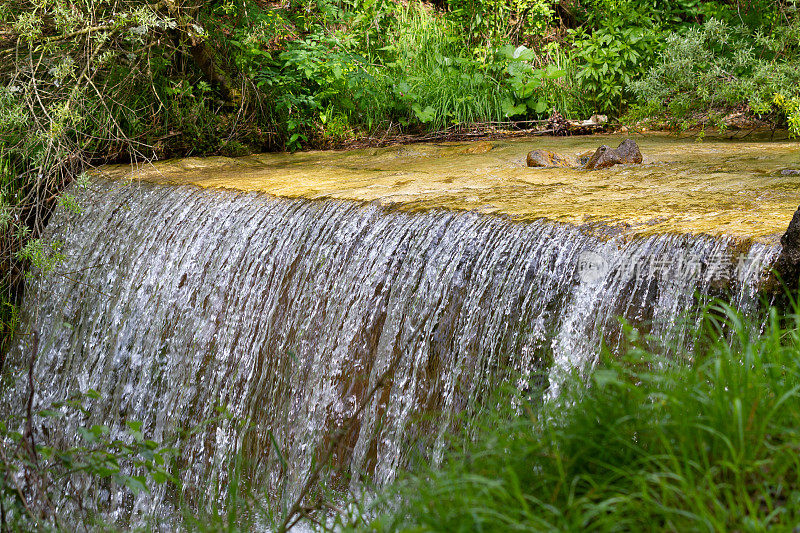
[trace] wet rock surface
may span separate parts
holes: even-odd
[[[637,144],[630,139],[625,139],[615,150],[605,145],[599,147],[595,153],[591,156],[584,166],[585,170],[595,170],[610,167],[619,164],[640,164],[643,160],[641,152]]]
[[[596,170],[610,167],[618,164],[622,164],[622,159],[617,152],[606,145],[602,145],[597,149],[584,166],[584,169],[589,170]]]
[[[594,152],[593,151],[589,151],[578,155],[577,158],[578,164],[582,167],[586,165],[586,164],[591,158],[594,154]]]
[[[774,271],[779,277],[781,282],[790,290],[794,290],[798,288],[800,279],[800,207],[798,207],[786,231],[782,236],[780,240],[782,249],[778,258],[774,266]],[[771,284],[773,290],[778,290],[778,280],[773,280]]]
[[[620,164],[641,164],[643,160],[641,152],[636,142],[630,139],[624,139],[615,150],[604,144],[593,152],[587,152],[579,155],[575,163],[571,158],[546,150],[535,150],[530,152],[527,157],[527,166],[540,168],[567,167],[575,168],[580,167],[587,170],[597,170]]]
[[[575,162],[569,158],[551,151],[543,150],[534,150],[527,154],[527,167],[533,167],[548,168],[557,167],[572,168],[576,166]]]
[[[616,151],[620,156],[624,164],[641,164],[643,160],[643,157],[637,143],[630,139],[625,139],[618,147]]]

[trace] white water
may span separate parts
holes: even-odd
[[[602,339],[614,346],[619,340],[618,315],[638,325],[677,351],[688,346],[697,317],[680,318],[699,300],[712,296],[724,270],[736,307],[751,309],[761,271],[776,255],[777,247],[759,244],[748,247],[722,237],[665,235],[634,239],[604,236],[602,231],[545,222],[521,223],[475,213],[439,211],[412,213],[356,202],[288,200],[262,194],[97,181],[86,191],[73,190],[85,210],[80,215],[57,209],[44,238],[64,241],[65,264],[29,283],[24,310],[25,328],[39,332],[41,345],[35,369],[38,408],[90,388],[102,393],[88,420],[67,419],[67,435],[80,422],[118,427],[126,420],[143,420],[145,434],[157,441],[174,435],[176,426],[190,427],[217,416],[216,405],[227,406],[236,421],[246,421],[253,429],[243,433],[232,423],[213,424],[179,442],[188,462],[181,473],[184,484],[212,494],[226,485],[227,461],[238,448],[256,464],[248,474],[277,493],[285,483],[287,498],[297,493],[325,441],[365,401],[370,401],[332,459],[352,474],[353,485],[365,474],[380,485],[392,480],[419,435],[436,437],[426,456],[437,461],[454,416],[511,379],[540,397],[556,394],[564,373],[593,366]],[[161,511],[163,493],[126,500],[122,492],[108,495],[110,504],[125,502],[115,517]],[[22,375],[0,408],[11,411],[28,389]],[[398,367],[374,399],[364,395],[396,359]],[[19,368],[31,347],[25,336],[10,356]],[[286,467],[269,441],[273,434]]]

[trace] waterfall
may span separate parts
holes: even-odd
[[[634,237],[600,227],[580,227],[543,221],[523,222],[471,212],[417,211],[349,201],[286,199],[265,194],[96,179],[86,189],[72,188],[82,212],[56,209],[43,238],[62,242],[63,264],[30,279],[23,311],[24,330],[37,330],[41,340],[35,371],[38,408],[90,388],[101,393],[88,421],[119,428],[126,420],[142,421],[144,431],[156,441],[174,434],[176,426],[191,427],[217,416],[217,406],[226,406],[233,418],[183,437],[179,444],[188,461],[180,475],[187,486],[225,485],[226,462],[237,449],[245,453],[265,485],[295,495],[326,440],[365,402],[369,402],[331,459],[352,473],[353,483],[365,475],[379,485],[391,481],[406,459],[406,450],[422,434],[431,439],[430,460],[438,460],[455,416],[511,378],[541,397],[556,394],[563,374],[593,366],[601,343],[620,343],[619,315],[678,350],[689,347],[697,315],[687,314],[699,301],[730,289],[730,298],[740,309],[752,308],[762,269],[774,259],[779,246],[703,235],[657,235]],[[28,388],[21,374],[0,404],[0,412],[12,410]],[[22,336],[9,359],[20,370],[30,348],[30,337]],[[394,368],[384,386],[371,399],[364,396],[392,364]],[[161,502],[141,496],[134,507],[152,511]],[[249,431],[236,426],[246,420]]]

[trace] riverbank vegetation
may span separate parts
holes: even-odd
[[[795,312],[784,326],[773,309],[762,334],[754,323],[723,305],[708,313],[705,330],[698,338],[697,349],[681,360],[667,360],[643,349],[635,330],[629,330],[629,349],[623,357],[605,357],[586,384],[578,379],[555,403],[534,407],[516,392],[501,400],[455,441],[441,468],[424,467],[401,480],[386,501],[383,515],[356,528],[369,531],[744,531],[791,530],[800,520],[800,465],[797,452],[800,441],[800,319]]]

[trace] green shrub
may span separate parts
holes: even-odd
[[[458,28],[446,18],[429,11],[419,4],[411,4],[401,10],[386,39],[388,44],[381,48],[383,64],[387,66],[382,74],[390,96],[390,116],[404,125],[423,123],[427,129],[440,129],[455,124],[502,120],[502,89],[499,83],[486,68],[486,58],[473,56],[458,34]]]
[[[631,85],[647,68],[655,59],[661,48],[660,36],[657,28],[646,14],[633,11],[621,11],[624,15],[607,16],[600,26],[591,31],[582,27],[572,32],[573,46],[573,58],[578,70],[575,78],[579,88],[592,105],[592,111],[619,115],[632,100]]]
[[[237,62],[270,97],[273,116],[292,150],[313,143],[335,143],[359,133],[399,127],[406,130],[439,130],[458,125],[540,117],[569,100],[560,80],[566,72],[557,65],[548,64],[549,52],[540,53],[526,47],[510,45],[471,47],[456,13],[442,14],[416,1],[405,6],[389,2],[358,4],[354,12],[321,1],[315,8],[300,15],[289,10],[254,11],[253,20],[260,22],[248,41],[244,36],[235,38]],[[306,33],[300,38],[281,40],[289,32],[288,28],[303,29]],[[279,46],[267,52],[262,49],[277,39]],[[564,63],[569,62],[563,52],[553,52]],[[350,25],[349,31],[330,30],[341,25]],[[365,29],[361,38],[352,31],[355,27]],[[369,10],[369,17],[361,13],[360,9]]]
[[[279,120],[285,124],[286,134],[289,138],[287,144],[290,149],[295,149],[310,138],[315,125],[319,123],[321,114],[331,107],[335,114],[355,115],[371,126],[371,120],[377,96],[374,91],[377,87],[373,80],[373,70],[365,59],[352,50],[351,46],[337,38],[320,33],[315,33],[299,40],[291,41],[275,60],[270,62],[255,75],[259,87],[274,95],[273,103]]]
[[[516,44],[523,39],[533,39],[541,36],[547,31],[553,20],[554,14],[554,7],[558,0],[448,0],[448,17],[458,25],[465,46],[490,48],[506,44]]]
[[[733,27],[718,19],[711,19],[701,26],[689,28],[684,34],[672,33],[667,36],[663,57],[642,78],[632,85],[632,89],[641,102],[657,108],[679,119],[691,119],[692,115],[716,108],[732,108],[744,106],[761,115],[777,110],[787,114],[793,133],[800,132],[792,123],[800,121],[795,102],[800,81],[800,62],[793,51],[800,44],[797,31],[782,28],[769,35],[754,33],[745,26]]]

